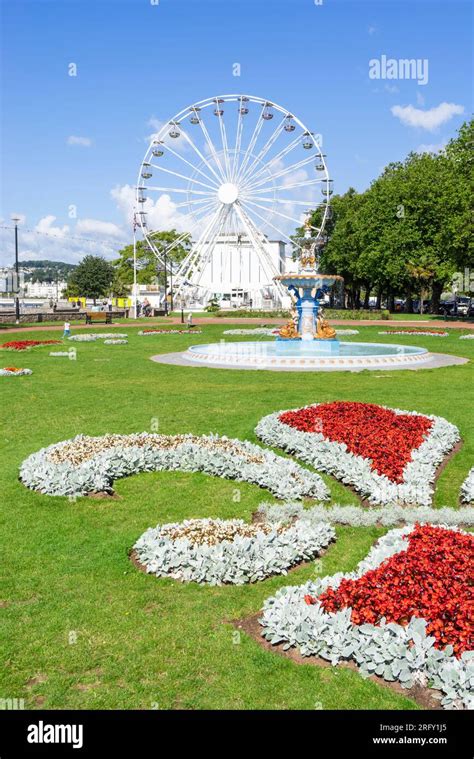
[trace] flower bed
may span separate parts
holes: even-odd
[[[81,342],[91,342],[103,339],[103,340],[114,339],[125,339],[129,336],[127,334],[115,333],[87,333],[83,334],[79,334],[71,336],[68,338],[70,341]]]
[[[50,352],[49,355],[51,357],[70,357],[71,353],[70,351],[56,351],[54,352]]]
[[[279,330],[274,328],[266,328],[262,327],[260,328],[234,329],[230,329],[223,331],[223,335],[256,335],[275,336],[279,334]]]
[[[145,471],[175,470],[193,472],[197,471],[234,480],[250,482],[267,489],[277,497],[283,499],[308,497],[322,500],[329,497],[329,491],[319,475],[308,471],[298,464],[251,443],[215,436],[175,435],[171,436],[148,433],[127,435],[107,435],[100,437],[81,436],[45,448],[29,456],[20,467],[20,479],[28,488],[52,495],[81,495],[101,491],[111,492],[113,483],[116,479]]]
[[[472,643],[469,632],[467,612],[473,589],[468,584],[468,566],[472,565],[474,540],[472,535],[443,527],[416,526],[392,530],[378,541],[354,572],[344,575],[340,573],[296,587],[284,587],[265,602],[262,616],[263,636],[273,644],[284,643],[284,648],[297,646],[303,656],[315,655],[328,660],[334,665],[342,661],[355,660],[363,676],[377,675],[388,681],[399,681],[405,689],[417,684],[442,690],[442,705],[447,709],[473,706],[474,673]]]
[[[105,339],[104,341],[104,345],[123,345],[128,344],[128,340],[126,339]]]
[[[32,374],[32,370],[27,368],[9,367],[5,367],[0,369],[0,376],[24,376]]]
[[[1,349],[9,350],[22,351],[41,346],[46,345],[56,344],[60,344],[62,342],[59,340],[16,340],[4,343],[0,345]]]
[[[148,573],[161,577],[166,576],[188,582],[193,581],[205,584],[218,585],[230,583],[238,585],[258,581],[275,574],[285,574],[290,567],[303,561],[315,558],[336,537],[333,528],[326,524],[308,526],[302,521],[290,526],[249,525],[241,520],[193,519],[179,523],[167,524],[148,529],[134,545],[135,557]]]
[[[474,466],[470,471],[467,477],[463,483],[461,487],[461,501],[465,503],[474,503]]]
[[[408,504],[431,505],[432,489],[437,467],[460,438],[458,429],[441,417],[420,415],[413,412],[391,409],[373,404],[343,402],[314,405],[291,411],[274,413],[263,418],[256,427],[256,434],[267,444],[281,447],[318,469],[334,476],[345,484],[351,485],[373,504]]]
[[[143,336],[161,334],[201,334],[201,330],[191,329],[146,329],[138,332],[138,336]]]
[[[336,335],[339,336],[348,336],[357,335],[359,334],[359,330],[351,329],[337,329],[336,327]]]
[[[474,333],[470,333],[472,334],[461,335],[459,339],[465,340],[469,340],[474,339]]]
[[[413,328],[415,329],[398,329],[400,330],[392,329],[377,332],[380,335],[408,335],[431,336],[446,337],[449,333],[446,331],[425,328],[419,329]]]

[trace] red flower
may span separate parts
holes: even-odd
[[[427,621],[426,633],[436,638],[435,646],[441,649],[450,644],[458,658],[463,652],[474,648],[474,594],[473,589],[474,569],[474,536],[439,527],[416,525],[408,537],[408,549],[388,558],[376,569],[370,570],[357,580],[343,579],[337,589],[329,588],[318,599],[326,612],[334,612],[347,607],[352,607],[352,621],[356,624],[370,623],[376,625],[383,616],[390,622],[406,625],[412,616],[421,617]],[[315,603],[316,599],[311,596],[305,596],[305,603]]]
[[[40,345],[55,344],[62,342],[58,340],[16,340],[1,344],[0,347],[4,349],[8,349],[20,351],[33,347]]]
[[[278,419],[283,423],[304,432],[320,432],[330,441],[345,443],[348,450],[354,454],[370,460],[372,469],[381,475],[385,475],[394,482],[399,483],[403,482],[403,472],[406,465],[411,459],[413,450],[417,449],[422,443],[432,426],[432,420],[420,415],[396,414],[391,410],[372,404],[337,401],[281,413]]]

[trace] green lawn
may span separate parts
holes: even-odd
[[[146,576],[134,568],[126,553],[145,528],[163,522],[201,516],[249,518],[262,500],[273,500],[268,493],[248,484],[238,484],[242,500],[235,502],[235,483],[199,474],[169,473],[142,474],[116,483],[119,499],[96,500],[83,498],[74,503],[28,491],[17,479],[20,462],[33,451],[81,432],[93,435],[149,430],[157,418],[161,433],[193,432],[200,434],[212,431],[255,441],[254,426],[264,414],[317,401],[341,399],[372,402],[443,416],[460,427],[464,443],[460,452],[449,462],[439,480],[434,504],[457,507],[459,488],[474,460],[472,364],[432,370],[322,374],[238,371],[158,365],[148,359],[154,353],[175,351],[193,343],[219,339],[228,325],[206,325],[201,335],[140,337],[127,324],[128,346],[74,343],[78,360],[48,357],[48,346],[23,353],[0,352],[0,364],[33,368],[32,377],[0,378],[2,393],[1,413],[3,425],[0,488],[4,580],[1,598],[4,665],[1,669],[1,698],[24,698],[26,708],[229,709],[311,709],[320,701],[324,709],[416,709],[414,702],[347,669],[297,665],[259,646],[244,634],[236,645],[230,620],[257,612],[265,599],[284,584],[300,584],[315,573],[311,565],[252,586],[212,588]],[[337,541],[323,556],[323,574],[352,570],[384,530],[339,528]],[[462,331],[451,331],[448,338],[378,336],[379,327],[359,327],[360,335],[349,339],[414,343],[436,351],[474,357],[474,342],[457,340]],[[357,503],[356,495],[327,476],[334,502]],[[57,332],[19,333],[3,338],[57,338]]]

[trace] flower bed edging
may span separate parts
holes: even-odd
[[[261,419],[255,429],[257,436],[266,444],[279,447],[287,452],[295,455],[316,469],[331,475],[345,484],[353,486],[357,492],[374,504],[404,504],[430,506],[432,499],[432,484],[435,479],[437,467],[460,439],[459,430],[442,417],[427,415],[419,415],[415,412],[396,409],[388,409],[396,414],[422,416],[432,421],[432,425],[426,438],[411,454],[411,459],[404,468],[402,482],[394,482],[385,475],[381,475],[372,469],[370,459],[351,453],[343,443],[328,440],[321,432],[302,432],[280,421],[280,415],[287,412],[280,411],[269,415]],[[323,404],[313,404],[304,408],[311,408]]]
[[[198,471],[232,480],[249,482],[267,489],[278,498],[288,499],[308,497],[323,501],[329,497],[329,491],[320,476],[305,469],[297,463],[246,441],[233,440],[226,437],[185,435],[175,436],[142,433],[134,435],[91,437],[80,435],[73,439],[52,445],[30,455],[20,466],[20,480],[29,488],[50,495],[86,495],[93,492],[111,492],[113,483],[117,479],[145,471],[175,470],[193,472]]]
[[[83,333],[81,334],[73,335],[68,338],[68,340],[78,342],[93,342],[98,340],[117,339],[125,339],[129,336],[127,334],[119,333]]]
[[[442,650],[434,647],[435,639],[426,635],[426,620],[413,616],[406,626],[381,620],[378,625],[367,624],[357,625],[351,621],[351,607],[334,612],[325,612],[319,600],[308,602],[307,598],[316,599],[331,587],[337,590],[343,579],[355,580],[381,565],[385,560],[407,549],[407,537],[414,527],[392,530],[377,542],[354,572],[346,574],[339,573],[298,586],[285,587],[265,601],[260,622],[263,628],[262,636],[273,645],[282,644],[284,651],[295,646],[303,656],[316,656],[328,660],[333,665],[350,660],[355,662],[363,676],[377,675],[390,682],[398,680],[405,689],[415,684],[434,687],[444,693],[441,703],[444,708],[474,708],[474,652],[469,650],[456,659],[450,646]]]
[[[335,504],[330,506],[314,506],[306,510],[301,503],[293,503],[277,504],[262,502],[259,506],[256,514],[269,524],[290,522],[296,518],[304,517],[311,523],[325,522],[356,527],[367,527],[378,526],[391,527],[405,524],[424,523],[454,527],[459,525],[474,527],[474,508],[468,506],[457,509],[446,507],[436,509],[427,506],[409,507],[394,505],[375,507],[369,509],[359,506],[347,506]]]
[[[253,535],[247,536],[237,534],[233,540],[224,540],[214,545],[196,544],[186,538],[171,539],[166,533],[171,528],[181,528],[197,522],[205,529],[211,526],[224,527],[228,525],[249,528],[242,520],[201,519],[163,525],[148,529],[133,546],[133,557],[147,572],[158,577],[169,577],[186,582],[194,581],[199,583],[212,585],[253,583],[275,574],[286,574],[289,568],[303,561],[313,559],[336,538],[334,529],[325,523],[309,527],[306,522],[300,521],[280,532],[277,525],[265,533],[262,528],[253,528]]]
[[[399,335],[422,336],[432,336],[445,337],[449,335],[449,333],[445,331],[444,332],[440,331],[430,330],[406,329],[404,330],[393,330],[379,331],[378,334],[381,335]]]
[[[464,503],[474,503],[474,466],[470,471],[467,477],[463,483],[461,487],[461,501]]]
[[[160,334],[201,334],[202,330],[190,329],[149,329],[147,330],[142,330],[138,332],[138,336],[144,336]]]
[[[25,376],[30,375],[33,373],[31,369],[27,368],[6,367],[0,369],[0,376]]]
[[[466,340],[474,339],[474,333],[470,333],[472,334],[468,334],[460,336],[459,339]]]
[[[128,340],[126,339],[105,339],[104,341],[104,345],[123,345],[128,344]]]

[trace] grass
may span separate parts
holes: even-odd
[[[301,566],[288,577],[271,578],[254,586],[211,588],[145,576],[128,561],[127,552],[145,528],[163,522],[201,516],[249,518],[262,500],[273,500],[265,490],[199,474],[169,473],[141,474],[116,483],[119,499],[79,499],[75,504],[29,491],[17,481],[20,462],[33,451],[81,432],[93,435],[150,430],[157,420],[161,433],[214,432],[256,441],[253,431],[258,420],[267,413],[316,401],[342,399],[372,402],[444,416],[459,426],[465,444],[444,470],[436,487],[435,506],[457,506],[459,489],[474,459],[472,364],[433,370],[323,374],[239,371],[159,365],[148,360],[153,353],[177,351],[192,343],[219,340],[226,325],[206,325],[201,335],[138,336],[128,324],[129,345],[75,344],[78,359],[50,358],[48,346],[23,353],[0,352],[0,364],[32,367],[32,377],[1,378],[3,435],[0,480],[4,580],[2,598],[4,664],[0,676],[0,695],[4,698],[24,698],[26,708],[227,709],[313,709],[318,701],[326,709],[416,709],[414,702],[345,668],[303,667],[265,650],[243,633],[239,644],[229,621],[257,612],[266,598],[285,584],[300,584],[314,575],[314,565]],[[338,539],[323,556],[323,574],[352,570],[384,530],[337,528]],[[415,344],[437,351],[474,358],[474,344],[456,339],[463,331],[451,330],[448,338],[378,336],[379,327],[359,327],[360,334],[350,339]],[[356,495],[327,476],[334,502],[357,503]],[[45,331],[41,339],[58,337]]]

